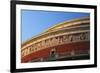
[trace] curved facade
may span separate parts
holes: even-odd
[[[37,36],[36,36],[29,40],[23,43],[22,42],[21,49],[21,62],[23,63],[30,62],[47,61],[55,61],[68,60],[85,59],[89,59],[90,42],[90,21],[89,17],[84,17],[86,18],[83,18],[67,21],[64,22],[56,25],[50,28],[44,32]]]

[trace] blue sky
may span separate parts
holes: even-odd
[[[41,33],[50,27],[54,25],[62,22],[65,21],[77,18],[90,16],[90,14],[88,13],[84,13],[80,12],[82,13],[76,12],[62,12],[50,11],[46,11],[32,10],[21,10],[21,31],[22,29],[21,34],[21,41],[23,42],[33,37],[34,36],[35,36]]]

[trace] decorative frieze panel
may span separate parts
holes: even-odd
[[[22,50],[22,54],[21,52],[22,56],[23,57],[32,53],[46,48],[55,46],[65,44],[77,42],[89,41],[90,39],[90,33],[88,30],[87,32],[83,32],[70,34],[65,35],[67,34],[63,35],[61,35],[50,38],[44,40],[31,45]]]

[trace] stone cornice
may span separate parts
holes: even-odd
[[[61,26],[68,25],[66,26],[70,28],[64,28],[66,29],[70,29],[75,28],[76,25],[79,24],[86,24],[84,23],[89,24],[90,24],[89,17],[85,17],[83,18],[76,19],[74,20],[66,21],[62,23],[56,25],[48,29],[44,32],[39,35],[34,37],[29,40],[25,41],[27,42],[22,43],[21,47],[22,46],[23,48],[23,46],[28,44],[33,41],[34,41],[35,38],[35,40],[39,38],[40,39],[39,37],[46,35],[47,33],[51,33],[54,32],[50,30],[52,30],[56,31],[56,28]],[[57,31],[60,30],[62,29],[57,29]],[[74,26],[75,27],[73,27],[73,26]]]

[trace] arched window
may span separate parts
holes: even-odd
[[[53,48],[52,50],[51,48],[50,55],[50,60],[56,60],[57,56],[57,53],[55,48]]]

